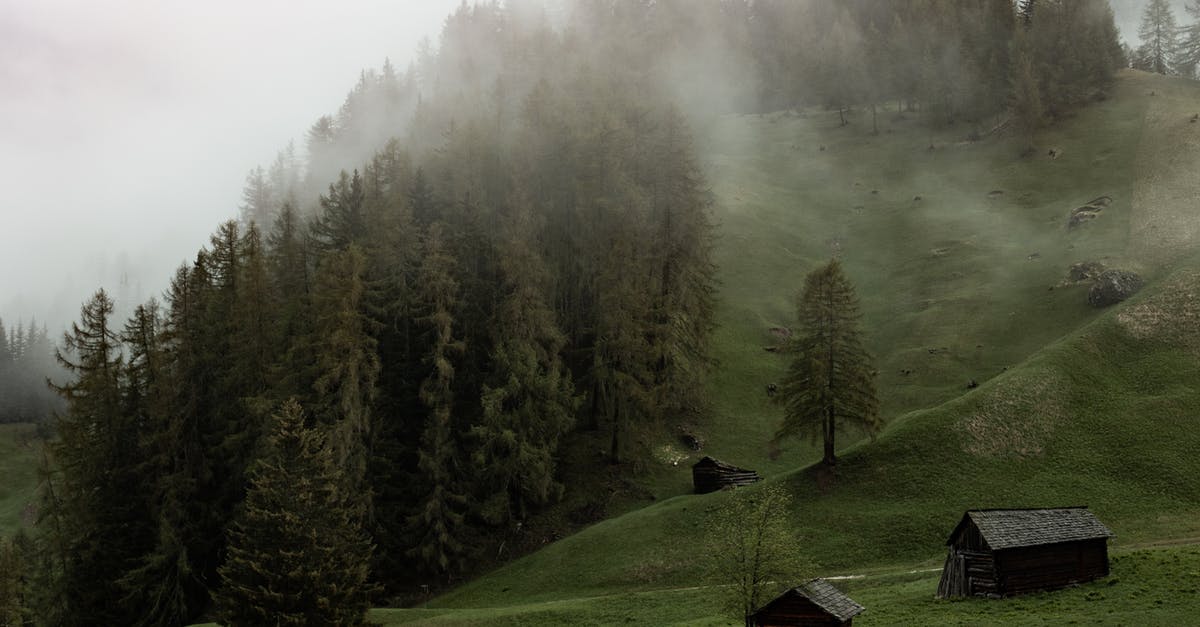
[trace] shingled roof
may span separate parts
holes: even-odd
[[[988,509],[967,511],[947,542],[951,545],[969,520],[974,524],[992,550],[996,550],[1113,537],[1113,533],[1106,527],[1085,507],[1069,507],[1046,509]]]
[[[817,578],[809,581],[793,590],[801,594],[839,620],[846,621],[863,612],[865,608],[845,595],[824,579]]]

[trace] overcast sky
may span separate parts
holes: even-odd
[[[0,315],[8,325],[33,316],[50,320],[53,334],[64,321],[75,318],[80,303],[101,284],[128,300],[160,294],[175,267],[193,256],[221,220],[235,217],[246,172],[257,165],[267,166],[290,139],[302,148],[304,131],[319,115],[335,112],[363,68],[380,66],[386,56],[403,69],[424,35],[436,43],[443,19],[461,0],[206,0],[0,0]],[[121,286],[123,267],[133,270]]]
[[[102,284],[118,298],[121,311],[161,292],[175,267],[193,256],[221,220],[236,216],[244,176],[255,165],[267,165],[290,139],[302,147],[303,133],[319,115],[335,112],[363,67],[377,67],[386,56],[403,69],[423,35],[436,43],[442,20],[461,0],[106,0],[0,0],[0,317],[10,324],[34,316],[50,321],[53,334],[77,315],[79,304]],[[1136,29],[1145,0],[1114,0],[1121,35],[1136,46]],[[1183,0],[1173,0],[1180,23],[1190,20],[1182,11]]]

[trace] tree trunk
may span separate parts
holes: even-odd
[[[835,454],[835,425],[833,412],[831,408],[827,416],[824,436],[824,451],[823,464],[830,467],[835,466],[837,462]]]
[[[879,133],[877,121],[877,108],[875,103],[872,103],[871,108],[872,112],[873,130],[873,134],[878,135]]]
[[[841,123],[840,125],[844,127],[847,123],[845,116],[845,110],[843,106],[839,105],[839,114]]]
[[[824,442],[824,453],[823,464],[830,467],[836,466],[837,461],[834,450],[834,441],[831,433],[829,438]]]
[[[614,416],[612,427],[612,433],[610,453],[610,463],[614,465],[620,464],[620,450],[619,443],[620,421],[619,408],[618,411]]]

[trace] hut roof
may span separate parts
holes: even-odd
[[[1084,506],[1075,507],[1042,509],[987,509],[967,511],[947,542],[951,545],[970,520],[975,525],[991,549],[996,550],[1113,537],[1113,533],[1106,527]]]
[[[865,608],[845,595],[824,579],[816,578],[796,587],[788,590],[759,610],[758,614],[767,610],[778,601],[793,595],[799,596],[807,599],[840,621],[847,621],[863,612]]]
[[[704,467],[713,467],[724,471],[733,472],[755,472],[750,470],[741,468],[725,462],[716,459],[710,456],[705,456],[693,465],[693,468]]]

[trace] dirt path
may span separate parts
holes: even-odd
[[[1194,83],[1179,81],[1154,81],[1142,137],[1135,157],[1132,207],[1130,222],[1129,257],[1149,265],[1170,267],[1171,262],[1183,254],[1193,251],[1200,240],[1200,121],[1190,121],[1200,111],[1200,95]]]

